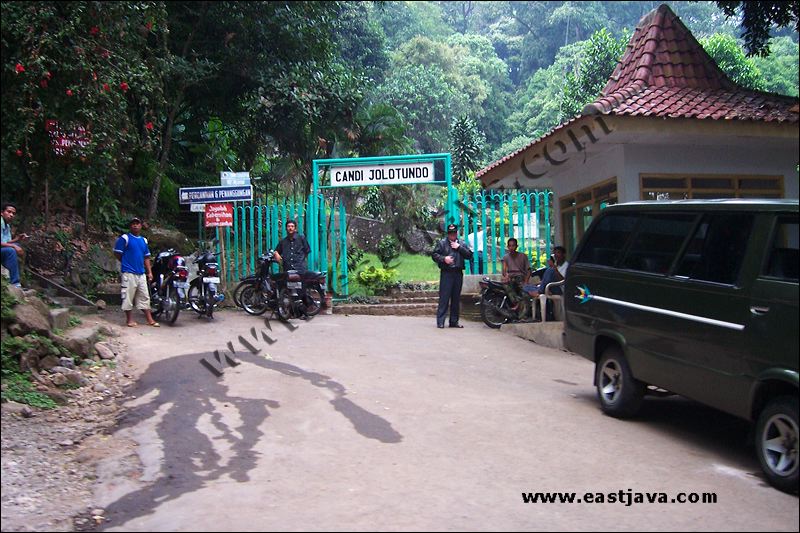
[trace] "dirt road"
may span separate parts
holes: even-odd
[[[213,324],[183,313],[175,327],[126,329],[123,338],[142,373],[125,421],[108,443],[119,452],[102,466],[97,502],[109,520],[102,526],[111,531],[406,530],[743,530],[798,531],[798,499],[768,487],[746,442],[747,424],[679,398],[651,400],[640,419],[626,423],[601,415],[592,388],[592,364],[578,356],[545,348],[476,323],[466,323],[465,329],[436,329],[434,318],[323,315],[309,322],[293,321],[295,330],[233,311],[219,312]],[[582,503],[523,503],[523,493],[573,491]],[[230,340],[238,366],[214,363],[212,350],[224,350]],[[717,503],[671,503],[683,493],[713,494]],[[586,503],[588,492],[614,498],[622,503]],[[206,358],[223,371],[219,378],[199,361]],[[633,503],[646,498],[667,498],[668,503]]]

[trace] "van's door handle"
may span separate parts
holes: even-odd
[[[755,315],[763,315],[769,312],[770,308],[766,306],[751,306],[750,309],[751,313]]]

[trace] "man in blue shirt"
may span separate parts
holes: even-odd
[[[29,237],[25,234],[18,235],[16,238],[12,238],[10,225],[16,215],[16,207],[12,204],[3,202],[0,223],[1,228],[2,254],[2,265],[9,270],[10,283],[14,286],[21,287],[19,273],[19,258],[24,256],[24,252],[17,242]]]
[[[130,222],[130,232],[119,237],[114,245],[114,254],[121,262],[121,286],[122,308],[126,314],[127,325],[135,328],[138,324],[132,320],[132,311],[134,306],[143,311],[149,326],[159,327],[159,323],[154,320],[151,313],[148,285],[153,279],[150,260],[150,253],[146,239],[140,235],[142,227],[142,220],[135,216]]]

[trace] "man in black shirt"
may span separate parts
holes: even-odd
[[[307,270],[307,258],[310,252],[310,247],[308,241],[304,236],[297,233],[297,223],[293,220],[288,220],[285,225],[287,236],[281,240],[275,250],[275,254],[277,261],[282,263],[284,271],[295,270],[302,272]]]
[[[432,258],[440,268],[440,279],[439,300],[437,312],[437,327],[443,329],[449,306],[449,328],[459,328],[464,327],[459,324],[460,298],[463,282],[463,271],[465,267],[465,260],[472,260],[473,253],[466,243],[459,240],[457,234],[458,227],[454,224],[449,224],[447,228],[447,237],[438,242],[432,254]]]

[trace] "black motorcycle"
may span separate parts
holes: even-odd
[[[506,323],[523,321],[526,317],[519,315],[525,310],[530,310],[531,306],[522,306],[517,310],[511,308],[513,304],[509,298],[506,291],[506,283],[504,283],[492,280],[488,277],[484,277],[479,283],[481,288],[480,301],[479,300],[481,317],[485,324],[491,328],[497,328]]]
[[[289,270],[284,273],[285,277],[279,280],[278,303],[280,312],[289,312],[290,317],[301,318],[312,317],[319,313],[323,305],[326,285],[326,274],[318,271],[305,271]]]
[[[177,318],[181,309],[187,306],[187,292],[189,288],[188,277],[189,272],[184,258],[173,249],[168,249],[157,254],[152,268],[153,280],[149,285],[151,306],[151,312],[154,318],[158,318],[163,315],[166,322],[173,324]]]
[[[275,262],[274,253],[272,250],[258,258],[258,272],[242,279],[233,292],[234,302],[249,314],[254,315],[260,315],[270,310],[280,318],[287,321],[290,314],[288,310],[280,311],[278,303],[278,291],[284,283],[278,283],[285,280],[285,274],[272,274],[272,266]]]
[[[201,250],[194,261],[198,266],[198,275],[190,283],[188,294],[188,298],[191,308],[201,316],[206,316],[213,319],[213,310],[220,302],[224,300],[224,294],[218,291],[218,287],[221,281],[220,276],[219,265],[217,261],[217,257],[220,253],[215,253],[209,250]]]

